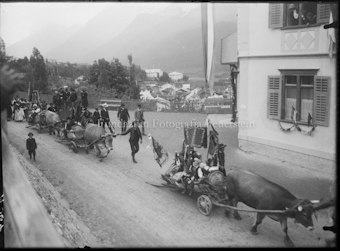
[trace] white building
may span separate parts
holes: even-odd
[[[159,69],[146,69],[145,71],[147,75],[147,77],[152,78],[159,78],[163,76],[163,71]]]
[[[172,72],[168,74],[170,79],[173,81],[177,81],[183,79],[183,74],[178,72]]]
[[[242,3],[238,5],[237,22],[237,38],[232,36],[228,40],[237,44],[235,47],[230,44],[222,45],[222,63],[236,65],[238,69],[237,84],[237,97],[238,123],[245,125],[239,128],[238,137],[240,149],[267,155],[311,168],[330,170],[335,166],[336,152],[336,88],[337,83],[336,72],[336,55],[333,51],[332,44],[336,47],[331,35],[335,28],[324,29],[324,25],[330,23],[331,4],[318,2],[297,2],[293,4],[283,3]],[[305,12],[310,16],[312,21],[308,21],[301,15],[294,15],[294,8],[299,13]],[[237,54],[234,50],[228,52],[228,48],[237,48]]]

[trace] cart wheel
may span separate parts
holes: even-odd
[[[93,144],[89,146],[90,149],[94,149],[94,145]]]
[[[203,215],[207,216],[211,213],[212,209],[213,206],[210,198],[206,195],[201,195],[197,200],[197,205],[198,209]]]
[[[75,142],[71,141],[70,149],[71,148],[76,154],[78,151],[77,146]]]

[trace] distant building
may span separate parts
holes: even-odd
[[[5,44],[4,40],[0,37],[0,51],[5,53]]]
[[[183,79],[183,74],[178,72],[172,72],[168,74],[169,78],[173,81],[177,81]]]
[[[159,69],[146,69],[145,71],[147,75],[148,78],[159,78],[163,76],[163,71]]]
[[[75,85],[79,85],[85,81],[86,81],[86,78],[84,76],[80,76],[76,79],[75,80]]]

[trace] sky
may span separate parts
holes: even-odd
[[[41,29],[45,26],[51,24],[59,24],[67,26],[71,26],[75,24],[82,25],[87,22],[102,10],[110,5],[114,5],[121,9],[122,13],[126,11],[133,12],[136,16],[141,13],[154,13],[162,10],[167,7],[170,3],[163,2],[159,3],[155,2],[134,3],[104,2],[76,2],[32,2],[10,2],[8,3],[0,3],[0,37],[4,40],[7,47],[16,42]],[[182,10],[189,10],[197,6],[197,4],[183,3],[181,5]],[[184,14],[180,10],[178,14]]]

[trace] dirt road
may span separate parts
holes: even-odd
[[[19,123],[10,121],[8,125],[9,138],[12,144],[19,152],[27,157],[25,142],[29,131],[33,132],[38,144],[37,155],[37,160],[34,164],[53,185],[99,241],[100,245],[114,247],[280,247],[284,247],[282,230],[279,224],[266,217],[259,227],[259,235],[255,236],[251,234],[249,230],[253,222],[254,214],[241,212],[242,221],[238,221],[233,218],[226,218],[223,213],[224,209],[215,207],[211,215],[207,217],[199,213],[196,206],[196,197],[191,198],[182,194],[160,189],[146,184],[146,182],[161,184],[160,174],[165,172],[171,161],[161,170],[154,160],[152,150],[145,148],[149,142],[145,139],[136,158],[138,163],[132,163],[128,141],[128,136],[119,136],[114,139],[114,150],[100,163],[92,149],[88,155],[82,148],[76,155],[67,146],[56,142],[57,137],[48,135],[47,130],[40,134],[33,129],[25,128],[26,123]],[[310,232],[289,220],[289,234],[296,247],[317,247],[324,246],[324,239],[331,237],[331,233],[323,231],[321,226],[330,225],[326,214],[315,222],[315,230]],[[93,247],[99,244],[95,243],[89,245]],[[247,207],[240,203],[239,207]]]

